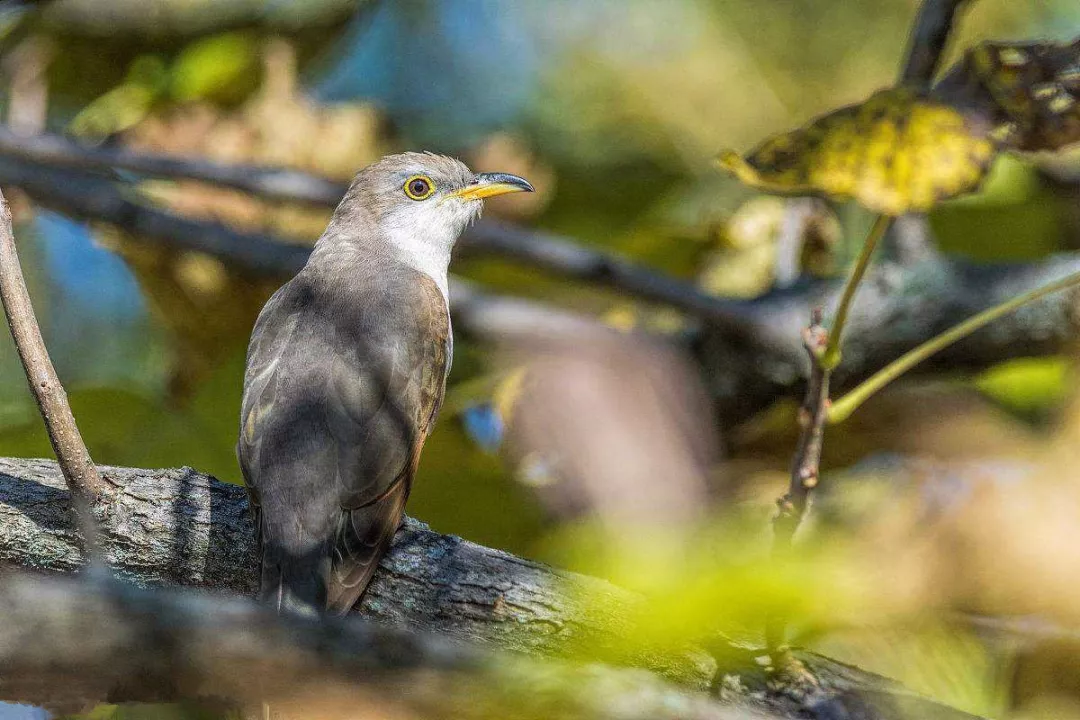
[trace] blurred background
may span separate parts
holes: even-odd
[[[112,0],[56,0],[45,3],[4,3],[0,15],[0,88],[3,120],[21,133],[59,132],[86,144],[234,163],[288,166],[342,181],[379,156],[410,148],[461,156],[473,169],[515,172],[535,183],[538,193],[489,202],[485,216],[555,232],[695,283],[715,294],[751,299],[773,287],[781,202],[762,198],[714,169],[711,159],[724,146],[741,150],[893,82],[917,0],[516,0]],[[749,520],[724,524],[721,543],[764,534],[772,502],[783,490],[795,436],[794,397],[733,426],[718,427],[693,363],[669,348],[598,344],[593,348],[545,348],[540,363],[523,369],[536,348],[496,348],[461,337],[441,420],[425,451],[408,512],[440,530],[531,557],[624,579],[622,565],[610,566],[582,521],[599,510],[609,534],[660,515],[669,522],[697,522],[738,499],[755,505]],[[283,278],[254,276],[215,259],[37,207],[15,188],[4,188],[14,210],[21,256],[47,342],[93,457],[98,463],[150,467],[189,465],[229,482],[241,482],[234,453],[245,347],[255,315]],[[1009,362],[973,377],[946,374],[898,385],[828,437],[827,470],[871,462],[873,475],[912,471],[925,480],[969,459],[1025,468],[1080,424],[1080,405],[1073,401],[1074,356]],[[1080,158],[1001,158],[982,194],[942,205],[928,220],[941,249],[983,262],[1031,260],[1080,247],[1080,206],[1075,182]],[[1000,669],[979,644],[935,627],[894,657],[866,640],[822,640],[833,654],[870,664],[972,710],[1000,707]],[[689,325],[678,313],[477,253],[462,257],[453,270],[489,292],[524,296],[598,317],[619,330],[644,327],[678,337]],[[190,181],[149,181],[118,171],[140,199],[180,214],[311,245],[329,218],[329,209],[264,200]],[[979,39],[1071,39],[1080,33],[1080,6],[1073,0],[982,0],[964,19],[949,61]],[[0,339],[0,455],[52,455],[10,341]],[[803,274],[841,275],[869,218],[856,207],[821,208],[821,247],[803,257]],[[956,652],[969,659],[967,675],[942,681],[934,657],[951,669]],[[588,460],[575,463],[534,447],[558,435],[558,451]],[[559,491],[560,472],[586,478],[581,487]],[[598,454],[621,462],[598,469],[589,463]],[[747,604],[769,590],[751,584]],[[671,441],[670,428],[692,429]]]

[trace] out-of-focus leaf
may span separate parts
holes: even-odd
[[[929,217],[938,249],[947,254],[956,254],[979,262],[1014,262],[1037,261],[1061,249],[1060,244],[1066,226],[1069,200],[1042,181],[1037,167],[1021,156],[1001,154],[977,193],[936,207]]]
[[[631,302],[618,302],[600,314],[599,319],[609,326],[622,332],[643,331],[659,335],[668,334],[675,334],[686,328],[686,318],[679,313],[669,308],[659,307],[647,307]]]
[[[984,181],[978,194],[966,196],[951,203],[951,207],[984,210],[990,208],[1006,208],[1015,210],[1016,206],[1039,200],[1040,187],[1039,172],[1036,166],[1020,157],[1012,155],[1001,155],[994,164]]]
[[[563,524],[534,549],[534,555],[549,563],[604,578],[648,597],[635,623],[634,635],[626,638],[628,651],[637,643],[672,647],[706,642],[720,634],[742,638],[753,645],[761,642],[760,632],[767,618],[782,616],[798,627],[886,623],[908,611],[913,598],[904,590],[894,590],[869,571],[858,547],[839,535],[800,547],[796,555],[770,559],[768,523],[769,505],[743,507],[695,525],[684,525],[666,532],[644,527],[616,541],[595,519]]]
[[[821,193],[839,199],[853,198],[871,210],[889,215],[928,210],[939,202],[977,189],[993,158],[996,150],[986,128],[945,103],[920,96],[906,87],[881,90],[863,103],[846,107],[817,119],[804,128],[770,138],[744,158],[729,150],[720,155],[719,163],[746,184],[766,191],[787,194]]]
[[[180,101],[188,101],[207,98],[216,99],[239,99],[247,96],[256,85],[259,74],[259,43],[253,34],[245,32],[234,32],[214,36],[196,42],[184,49],[174,62],[171,75],[171,91],[174,98]]]
[[[133,127],[146,118],[167,86],[168,72],[164,61],[156,55],[143,55],[134,60],[123,83],[95,100],[76,115],[72,120],[70,126],[73,133],[84,137],[101,138]]]
[[[144,42],[204,35],[224,27],[243,27],[254,26],[274,32],[290,32],[307,26],[330,27],[357,13],[370,0],[305,0],[301,2],[282,2],[278,0],[250,0],[227,2],[211,0],[153,0],[111,0],[107,4],[94,0],[66,0],[43,5],[40,21],[44,27],[67,35],[84,36],[94,38],[134,37]]]
[[[1002,363],[980,374],[975,381],[976,387],[982,392],[1013,411],[1024,414],[1031,414],[1050,409],[1061,403],[1074,383],[1073,362],[1065,357],[1024,358]]]
[[[932,95],[939,100],[964,109],[967,114],[979,114],[993,129],[995,137],[1005,146],[1024,151],[1055,150],[1080,141],[1080,38],[1069,44],[1034,43],[985,43],[967,52],[934,89]]]
[[[712,295],[735,297],[756,297],[769,289],[773,283],[778,243],[785,219],[785,204],[783,200],[767,196],[753,198],[738,209],[726,224],[718,228],[714,234],[716,247],[705,260],[697,279],[698,286]]]
[[[807,198],[785,200],[768,196],[759,196],[746,201],[726,222],[715,224],[710,230],[714,248],[704,259],[697,277],[698,286],[712,295],[731,297],[756,297],[774,287],[789,287],[801,274],[827,275],[835,263],[835,257],[842,235],[839,220],[826,203]]]

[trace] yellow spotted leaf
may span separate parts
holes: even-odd
[[[997,151],[984,123],[973,122],[950,106],[920,96],[908,88],[892,88],[877,92],[864,103],[843,108],[815,120],[806,127],[768,139],[744,158],[731,151],[721,153],[718,163],[746,184],[769,192],[784,194],[822,194],[839,199],[854,199],[873,211],[889,215],[929,210],[936,203],[977,189]]]

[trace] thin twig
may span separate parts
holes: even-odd
[[[54,451],[65,478],[74,496],[86,502],[91,502],[106,495],[107,487],[92,460],[75,422],[64,389],[57,376],[42,337],[32,306],[20,266],[12,228],[10,211],[5,198],[0,193],[0,294],[10,330],[30,387],[38,406]]]
[[[799,413],[800,433],[793,458],[788,492],[778,501],[778,511],[773,521],[774,534],[773,543],[774,554],[782,554],[790,548],[794,535],[806,512],[811,492],[818,485],[824,430],[828,417],[831,372],[839,365],[841,343],[847,316],[853,299],[868,267],[878,242],[892,224],[892,217],[879,216],[871,228],[844,287],[834,323],[828,332],[822,325],[822,313],[819,308],[812,311],[810,325],[803,332],[803,343],[810,365],[810,376],[804,401]],[[782,641],[783,623],[770,622],[766,632],[769,648],[778,648]]]
[[[925,88],[929,86],[938,70],[946,50],[959,10],[972,0],[925,0],[921,7],[910,36],[904,67],[900,75],[899,84],[915,86]]]
[[[910,351],[873,375],[839,400],[833,403],[828,415],[829,424],[841,423],[869,398],[888,384],[922,362],[994,321],[1050,294],[1080,285],[1080,273],[1075,273],[1013,298],[1001,304],[983,311]]]
[[[844,331],[853,300],[868,268],[877,244],[893,224],[894,217],[879,215],[872,226],[844,286],[831,329],[827,331],[821,326],[821,310],[813,310],[810,326],[803,333],[804,345],[810,361],[810,377],[804,402],[799,415],[800,433],[792,463],[788,493],[778,501],[778,511],[773,521],[773,554],[778,556],[790,551],[795,534],[805,515],[812,492],[818,484],[824,433],[830,410],[829,390],[832,371],[840,364]],[[912,30],[904,67],[898,83],[928,87],[939,65],[959,7],[970,0],[925,0]],[[786,624],[783,618],[770,618],[766,627],[766,640],[776,666],[791,664],[782,644]]]
[[[789,490],[778,502],[778,510],[773,519],[773,554],[778,558],[790,550],[794,536],[806,512],[813,489],[817,486],[820,473],[820,461],[828,409],[831,372],[820,360],[829,342],[828,333],[822,325],[821,310],[814,310],[810,324],[803,334],[803,342],[810,362],[811,372],[804,401],[799,413],[800,432],[790,471]],[[766,630],[767,646],[777,652],[783,645],[784,619],[770,618]]]

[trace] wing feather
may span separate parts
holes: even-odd
[[[369,268],[368,276],[356,278],[357,297],[339,293],[319,297],[319,288],[301,273],[273,297],[260,316],[249,351],[238,453],[256,510],[263,562],[263,596],[281,596],[281,586],[312,603],[345,613],[362,594],[401,521],[421,450],[441,404],[451,355],[449,318],[441,291],[426,275],[399,268]]]

